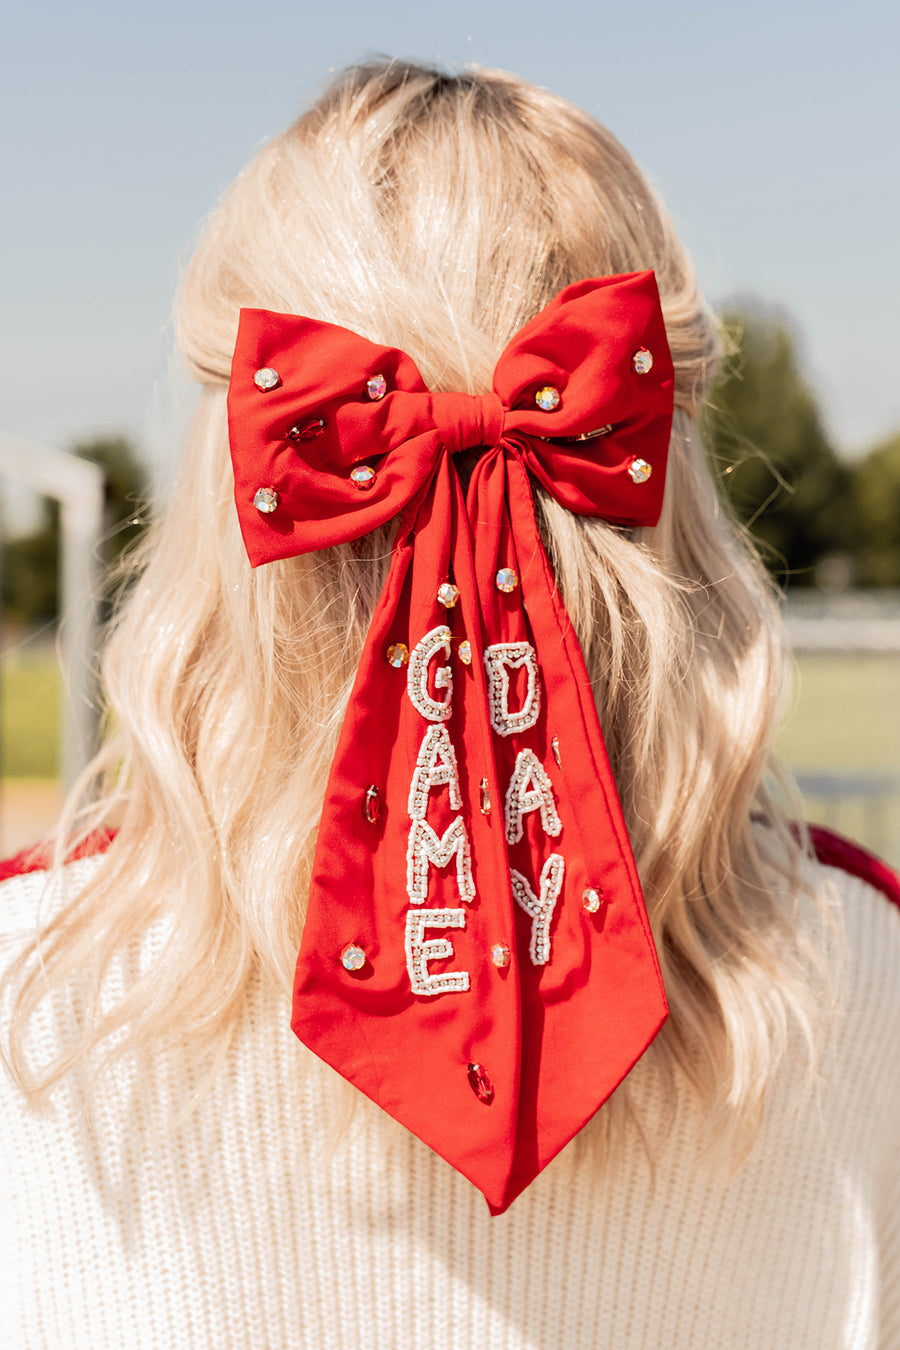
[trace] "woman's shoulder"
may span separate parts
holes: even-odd
[[[0,939],[9,941],[27,934],[58,910],[89,881],[114,837],[114,831],[96,831],[70,851],[62,868],[54,870],[52,843],[42,842],[0,861]]]
[[[828,890],[826,901],[837,908],[837,917],[845,939],[845,956],[867,983],[877,971],[884,977],[879,983],[894,991],[900,1013],[900,888],[900,877],[886,862],[856,843],[826,828],[811,826],[810,832],[822,888]]]
[[[885,862],[853,842],[824,828],[813,828],[810,833],[816,854],[821,896],[836,920],[837,945],[829,945],[834,954],[833,1031],[834,1074],[859,1100],[867,1102],[867,1127],[877,1132],[880,1123],[889,1138],[895,1141],[900,1109],[900,1077],[897,1072],[897,1048],[900,1043],[900,877]]]
[[[813,825],[808,829],[818,862],[822,865],[844,874],[847,879],[856,879],[878,893],[900,911],[900,875],[881,859],[858,844],[825,827]]]

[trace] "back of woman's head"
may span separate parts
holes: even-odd
[[[410,353],[431,388],[487,392],[495,362],[509,338],[566,284],[592,276],[654,268],[675,368],[675,412],[663,517],[655,529],[629,531],[573,515],[536,489],[541,528],[587,662],[655,934],[673,1016],[650,1057],[683,1068],[710,1102],[747,1119],[781,1051],[791,1017],[809,1029],[805,967],[788,922],[796,850],[764,788],[781,673],[777,615],[761,570],[721,513],[694,423],[714,374],[718,335],[666,213],[629,156],[609,133],[570,104],[503,73],[476,71],[452,78],[417,66],[387,63],[349,70],[303,118],[259,153],[215,211],[186,277],[180,304],[179,341],[203,389],[179,485],[108,647],[104,674],[117,732],[103,762],[120,765],[119,786],[83,817],[85,827],[103,820],[113,800],[122,803],[121,833],[96,879],[42,940],[41,960],[52,981],[91,971],[98,991],[110,962],[153,917],[168,921],[165,952],[109,1018],[96,1003],[67,1056],[35,1081],[48,1083],[125,1021],[134,1046],[186,1028],[213,1039],[239,1016],[247,984],[260,962],[289,989],[325,779],[367,625],[386,572],[391,533],[250,571],[238,530],[232,496],[225,399],[240,307],[268,308],[334,322]],[[23,1023],[41,995],[31,978],[19,1007]],[[764,832],[752,828],[754,808],[770,821]]]

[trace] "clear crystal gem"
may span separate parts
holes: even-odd
[[[364,818],[368,823],[373,824],[377,822],[380,811],[380,793],[376,785],[370,785],[366,790],[363,798],[362,807],[362,811]]]
[[[379,373],[368,379],[366,386],[367,397],[373,401],[379,401],[384,397],[387,391],[387,383],[385,377]]]
[[[253,504],[260,513],[267,514],[271,513],[276,510],[279,503],[279,498],[277,492],[273,489],[266,487],[262,487],[257,490],[253,499]]]
[[[370,467],[365,465],[359,465],[352,469],[350,475],[350,479],[359,490],[369,490],[374,484],[376,477],[374,470]]]
[[[327,424],[323,418],[308,420],[294,425],[289,429],[287,435],[289,439],[306,441],[318,438],[323,434]]]
[[[490,949],[490,957],[493,964],[499,968],[504,968],[509,964],[510,958],[510,950],[508,945],[504,943],[494,943]]]
[[[391,666],[398,668],[405,666],[409,660],[409,650],[406,644],[402,643],[394,643],[389,646],[386,652],[386,659]]]
[[[560,400],[560,392],[555,386],[547,385],[539,388],[535,393],[534,397],[536,405],[543,411],[548,412],[555,410],[559,406]]]
[[[651,352],[647,348],[641,347],[634,354],[632,358],[632,364],[635,372],[642,375],[647,373],[651,370],[653,363],[653,357]]]
[[[561,765],[560,748],[558,739],[555,735],[551,741],[551,748],[557,765]]]
[[[582,905],[585,911],[589,913],[596,913],[601,908],[601,894],[596,889],[588,887],[583,891],[582,900]]]
[[[459,590],[453,583],[447,582],[438,587],[437,598],[440,604],[446,608],[453,608],[457,603],[459,596]]]
[[[483,815],[489,815],[491,812],[491,802],[488,782],[486,778],[482,778],[479,785],[480,799],[480,810]]]
[[[265,367],[256,371],[253,378],[255,384],[258,389],[265,392],[276,388],[281,382],[278,372],[272,368]]]
[[[514,591],[520,582],[517,573],[511,568],[502,568],[497,572],[495,580],[496,587],[501,591],[508,593]]]
[[[471,664],[472,660],[472,650],[470,642],[465,639],[459,645],[458,653],[460,661],[467,666]]]
[[[361,947],[355,944],[348,944],[343,950],[341,954],[341,962],[343,966],[347,971],[354,972],[359,971],[366,963],[366,953]]]
[[[646,460],[636,457],[631,460],[628,466],[627,471],[632,480],[636,484],[641,484],[647,481],[651,476],[653,470],[651,465]]]
[[[482,1065],[475,1063],[468,1063],[467,1072],[469,1084],[479,1101],[486,1105],[490,1105],[494,1096],[494,1089],[488,1074]]]

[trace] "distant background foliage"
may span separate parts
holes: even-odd
[[[839,455],[826,430],[815,394],[801,373],[796,340],[788,320],[758,307],[726,309],[721,320],[735,354],[726,358],[702,419],[702,430],[714,474],[738,521],[749,530],[769,570],[785,588],[816,586],[900,587],[900,431],[851,463]]]

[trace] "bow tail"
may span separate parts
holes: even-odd
[[[501,804],[515,894],[522,1018],[522,1066],[515,1153],[509,1183],[496,1213],[507,1207],[607,1099],[655,1037],[667,1014],[665,995],[643,899],[583,657],[538,534],[528,476],[516,451],[509,450],[479,461],[469,491],[480,599],[491,633],[502,635],[486,664],[502,734],[494,733],[498,768],[505,787]],[[508,593],[498,589],[495,578],[501,568],[513,568],[520,584]]]
[[[494,1212],[503,1209],[513,1170],[519,1102],[521,1027],[515,920],[503,830],[501,793],[487,713],[480,616],[465,502],[455,470],[446,453],[398,537],[388,578],[370,627],[328,782],[313,869],[309,906],[296,972],[292,1026],[301,1041],[482,1189]],[[447,608],[437,599],[440,585],[452,582],[459,590],[456,604]]]

